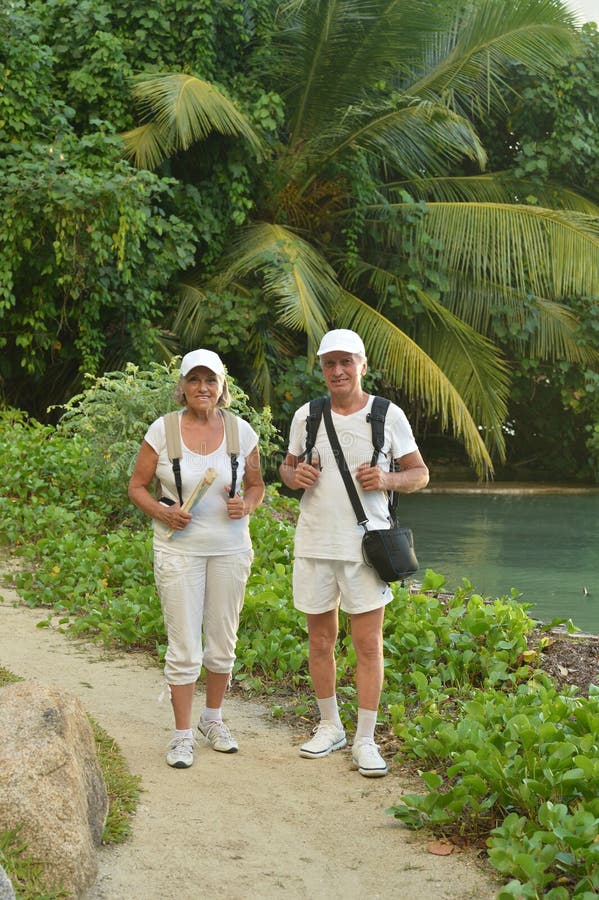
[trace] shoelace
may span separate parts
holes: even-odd
[[[227,726],[222,722],[210,722],[208,723],[203,723],[206,729],[205,736],[210,740],[218,736],[232,741],[232,735]]]
[[[173,738],[169,746],[169,749],[177,754],[185,753],[193,749],[193,740],[191,737],[184,736]]]

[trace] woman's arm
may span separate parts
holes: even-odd
[[[161,504],[150,492],[149,488],[155,476],[158,459],[158,455],[144,439],[141,446],[129,484],[128,493],[131,500],[141,511],[153,518],[161,521],[170,528],[181,530],[191,521],[192,517],[190,513],[183,511],[178,503],[172,506]]]

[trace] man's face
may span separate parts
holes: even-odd
[[[353,354],[342,351],[333,351],[322,355],[320,359],[326,385],[331,395],[345,396],[361,389],[361,379],[366,371],[366,361],[360,358],[357,354]]]

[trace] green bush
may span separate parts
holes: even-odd
[[[399,738],[402,757],[419,765],[426,792],[407,794],[389,812],[411,827],[426,826],[442,833],[487,840],[490,861],[509,880],[499,897],[589,898],[597,894],[599,799],[599,689],[591,689],[588,699],[577,696],[576,689],[558,690],[548,677],[535,670],[537,651],[528,648],[527,637],[534,624],[514,597],[485,602],[466,580],[451,598],[437,596],[444,577],[428,570],[420,594],[394,584],[394,602],[387,608],[384,627],[386,677],[380,716]],[[25,561],[14,579],[26,604],[48,608],[48,619],[72,634],[84,634],[126,649],[143,648],[163,659],[166,641],[160,606],[152,579],[152,540],[149,522],[132,516],[131,506],[123,500],[126,471],[122,458],[107,460],[111,441],[128,447],[127,414],[136,427],[135,449],[148,421],[162,411],[177,374],[157,366],[150,374],[134,371],[96,380],[89,394],[74,404],[59,427],[43,426],[12,410],[0,414],[0,452],[13,463],[6,470],[0,500],[0,535]],[[299,501],[281,496],[272,485],[250,523],[255,555],[239,631],[235,678],[263,694],[284,686],[295,713],[308,714],[312,708],[300,691],[308,685],[306,618],[295,610],[292,600],[292,542]],[[355,656],[346,620],[341,616],[337,664],[342,718],[348,725],[356,719]],[[268,448],[270,421],[266,413],[264,437]]]

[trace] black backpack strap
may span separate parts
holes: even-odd
[[[371,466],[377,465],[379,454],[383,451],[385,421],[390,402],[388,399],[377,396],[374,396],[370,413],[367,414],[367,421],[370,421],[372,434],[373,454],[371,461]],[[389,496],[388,501],[389,514],[392,521],[395,521],[397,507],[399,498],[398,494],[392,492]],[[389,468],[391,472],[395,472],[395,460],[391,457]]]
[[[306,418],[306,443],[304,451],[299,458],[300,461],[308,458],[315,444],[318,431],[322,417],[324,405],[327,398],[323,396],[310,401],[308,416]]]
[[[377,464],[379,455],[382,451],[384,444],[384,431],[386,415],[390,401],[385,398],[374,396],[370,412],[367,414],[366,419],[371,425],[373,449],[373,454],[371,462],[371,467]]]

